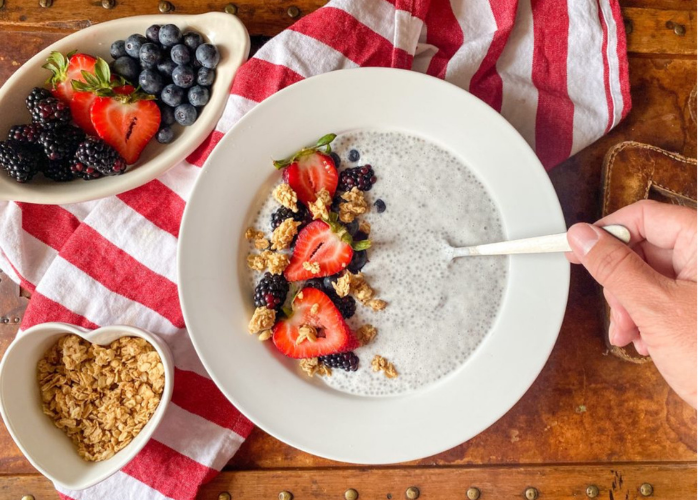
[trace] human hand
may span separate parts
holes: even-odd
[[[624,346],[632,342],[640,355],[650,355],[662,376],[685,401],[697,409],[697,212],[692,209],[649,201],[642,201],[626,207],[592,224],[576,224],[569,229],[567,236],[573,252],[566,255],[572,263],[583,264],[597,282],[603,286],[605,297],[611,309],[609,335],[611,345]],[[619,224],[628,228],[631,234],[631,243],[627,246],[597,226]]]

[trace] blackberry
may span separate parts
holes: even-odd
[[[35,87],[30,93],[27,97],[25,101],[27,109],[32,112],[35,107],[40,101],[53,96],[50,91],[44,88],[39,87]]]
[[[58,182],[65,182],[73,180],[74,176],[71,167],[71,161],[67,158],[62,160],[55,160],[49,161],[47,166],[43,169],[44,176]]]
[[[76,161],[84,166],[84,171],[90,168],[97,170],[103,175],[118,175],[123,174],[127,167],[127,162],[110,146],[103,141],[89,136],[78,146],[75,156]],[[77,169],[77,163],[75,168]]]
[[[77,178],[81,178],[84,180],[91,180],[103,177],[103,174],[101,173],[93,167],[84,164],[75,158],[72,158],[69,163],[69,168],[73,177]]]
[[[42,128],[36,124],[32,124],[28,125],[16,125],[11,128],[8,134],[7,140],[13,142],[36,145],[39,141]]]
[[[72,118],[69,105],[53,97],[49,97],[37,102],[30,111],[32,117],[32,121],[48,128],[56,128],[68,124]]]
[[[269,309],[273,309],[279,312],[286,299],[287,294],[289,290],[289,284],[283,275],[276,275],[266,272],[263,277],[257,285],[254,294],[254,303],[256,307],[265,307]]]
[[[28,182],[42,167],[42,158],[25,145],[19,143],[5,142],[0,142],[0,167],[12,178],[18,182],[23,183]]]
[[[346,353],[333,354],[319,357],[319,361],[326,366],[333,368],[340,368],[346,371],[357,371],[359,364],[359,358],[352,352],[344,352]]]
[[[345,169],[340,173],[339,188],[344,191],[350,191],[353,187],[357,187],[360,191],[369,191],[377,180],[371,165],[366,165]]]
[[[79,128],[72,126],[52,128],[44,129],[41,133],[39,143],[42,147],[45,155],[49,160],[67,160],[74,156],[79,144],[85,139],[85,133]]]
[[[308,209],[301,203],[297,203],[298,210],[296,213],[286,207],[281,207],[271,215],[271,229],[274,231],[282,222],[288,218],[292,218],[294,221],[305,223],[308,219]],[[297,229],[300,231],[303,226],[301,226]]]
[[[356,304],[355,300],[352,296],[348,295],[342,298],[338,296],[334,293],[333,295],[329,295],[331,299],[340,312],[342,316],[346,319],[351,318],[355,314],[356,310]]]

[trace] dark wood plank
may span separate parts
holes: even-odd
[[[408,488],[417,488],[420,500],[464,499],[468,488],[479,488],[482,500],[523,498],[526,488],[535,488],[543,500],[566,500],[587,498],[586,490],[590,485],[598,488],[600,500],[641,500],[640,487],[646,483],[652,486],[655,500],[693,500],[697,498],[696,464],[616,464],[607,466],[484,467],[385,469],[370,470],[355,468],[343,470],[263,471],[225,472],[203,487],[197,498],[201,500],[228,498],[236,500],[272,500],[278,498],[281,491],[288,491],[295,499],[340,500],[349,488],[356,489],[359,500],[404,499]],[[0,497],[8,499],[19,499],[30,493],[38,500],[59,499],[51,483],[39,475],[0,477]]]

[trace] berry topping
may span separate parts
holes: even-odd
[[[85,180],[91,180],[103,177],[103,175],[93,166],[87,165],[81,162],[77,158],[73,158],[69,163],[69,167],[71,172],[73,176],[77,178],[81,178]]]
[[[141,46],[145,43],[147,43],[147,39],[143,36],[139,34],[133,34],[127,38],[125,42],[125,49],[127,54],[132,58],[137,59],[139,58],[140,50]]]
[[[65,182],[73,180],[74,176],[71,169],[71,162],[68,158],[63,160],[59,160],[49,161],[47,166],[43,169],[44,176],[55,181],[61,182]]]
[[[156,24],[152,25],[148,28],[147,29],[145,34],[147,39],[151,42],[156,43],[160,43],[159,40],[159,33],[161,26]]]
[[[83,71],[89,74],[93,73],[97,60],[92,56],[80,53],[76,54],[69,54],[65,56],[59,52],[55,51],[50,54],[46,64],[42,67],[51,71],[52,75],[47,82],[51,86],[53,95],[57,98],[67,103],[71,100],[74,90],[73,81],[84,82],[86,81]]]
[[[160,27],[159,33],[158,35],[160,44],[166,47],[171,47],[176,45],[182,41],[182,34],[180,29],[176,25],[172,24],[167,24]]]
[[[7,140],[24,144],[38,144],[42,130],[42,128],[37,124],[31,124],[27,125],[16,125],[11,128],[8,134]]]
[[[85,139],[85,133],[79,128],[70,125],[64,127],[44,129],[41,133],[39,142],[43,149],[45,155],[50,161],[63,160],[68,160],[73,157],[79,145]]]
[[[27,97],[25,101],[27,109],[31,112],[34,108],[38,102],[52,96],[51,92],[44,88],[39,87],[35,87],[30,93]]]
[[[374,206],[376,207],[378,213],[383,213],[386,209],[386,205],[384,201],[380,199],[378,199],[374,202]]]
[[[111,44],[110,49],[110,54],[112,58],[116,60],[120,57],[126,56],[127,54],[125,47],[125,43],[124,40],[117,40]]]
[[[72,118],[69,106],[67,103],[53,97],[49,97],[36,103],[31,112],[33,122],[49,128],[59,127],[68,124]]]
[[[290,282],[334,275],[344,269],[352,262],[354,252],[353,248],[360,250],[368,248],[370,244],[368,240],[353,242],[351,237],[342,225],[333,220],[327,222],[316,220],[307,225],[298,235],[293,254],[289,264],[285,271],[285,276]]]
[[[294,220],[303,224],[308,221],[308,211],[302,203],[297,203],[298,211],[293,213],[288,207],[279,207],[271,216],[271,229],[274,231],[285,219],[291,218]]]
[[[348,156],[349,161],[354,162],[358,162],[360,158],[360,154],[357,150],[353,149],[349,151]]]
[[[281,275],[276,275],[266,272],[255,288],[254,297],[254,302],[256,307],[265,307],[269,309],[274,309],[280,312],[281,308],[285,301],[289,288],[289,284],[285,278]]]
[[[313,288],[308,287],[301,290],[292,302],[288,317],[282,319],[276,323],[273,329],[273,342],[275,346],[282,354],[294,358],[309,358],[350,351],[358,347],[358,342],[345,322],[340,312],[328,296],[321,291]],[[300,331],[304,327],[312,327],[315,332],[315,341],[308,337],[298,343]]]
[[[141,68],[137,60],[128,56],[124,56],[116,59],[113,64],[113,68],[115,73],[131,83],[137,83]]]
[[[85,141],[80,144],[75,154],[75,161],[71,167],[74,173],[87,173],[90,168],[96,170],[103,175],[120,175],[127,169],[127,162],[119,155],[117,151],[101,140],[93,137],[86,137]]]
[[[173,141],[174,137],[174,133],[171,128],[166,126],[160,129],[156,135],[156,139],[159,143],[163,144],[167,144]]]
[[[333,368],[339,368],[348,371],[357,371],[359,364],[359,358],[352,352],[344,352],[346,353],[333,354],[319,357],[319,362]]]
[[[346,169],[341,172],[340,175],[339,189],[343,191],[350,191],[353,187],[357,187],[360,191],[369,191],[377,180],[371,165],[366,165]]]
[[[206,68],[213,69],[218,65],[220,59],[220,55],[217,48],[213,45],[208,43],[203,43],[196,48],[195,55],[196,59],[202,66]]]

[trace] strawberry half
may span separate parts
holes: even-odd
[[[352,260],[354,250],[362,250],[370,247],[370,240],[353,242],[351,236],[342,225],[337,222],[337,214],[333,214],[334,218],[329,221],[316,220],[309,224],[299,233],[290,262],[284,273],[286,279],[290,282],[305,280],[321,277],[330,276],[339,272],[346,268]],[[313,273],[302,266],[306,262],[319,265],[319,273]]]
[[[74,122],[86,133],[89,135],[97,136],[98,134],[92,123],[91,116],[91,109],[94,102],[98,97],[95,93],[88,91],[75,91],[70,102],[70,108]],[[114,93],[125,95],[131,94],[136,89],[129,85],[124,85],[119,87],[114,88]]]
[[[324,189],[328,191],[331,197],[335,194],[338,182],[338,173],[333,160],[329,155],[330,151],[330,144],[337,135],[329,134],[320,139],[313,147],[305,148],[286,159],[274,161],[274,166],[279,169],[284,169],[283,178],[296,192],[299,200],[306,204],[316,202],[316,193]]]
[[[272,340],[276,348],[284,355],[296,359],[309,358],[350,351],[358,347],[359,343],[344,320],[341,313],[326,294],[317,289],[311,287],[302,289],[292,302],[292,311],[290,316],[277,322],[273,328]],[[317,337],[316,341],[305,340],[298,344],[296,342],[300,328],[305,325],[313,325],[317,331]],[[316,303],[318,308],[314,315],[311,311]]]
[[[57,98],[65,102],[69,103],[74,93],[72,82],[74,80],[81,82],[86,82],[83,72],[93,73],[97,59],[90,55],[79,53],[70,53],[66,56],[56,51],[50,54],[46,64],[42,67],[51,71],[52,75],[46,82],[51,88],[52,94]]]
[[[155,102],[137,91],[128,95],[122,95],[116,94],[111,97],[97,97],[92,106],[90,112],[91,121],[99,137],[115,149],[130,164],[135,163],[148,142],[153,138],[158,131],[161,119],[160,110]]]

